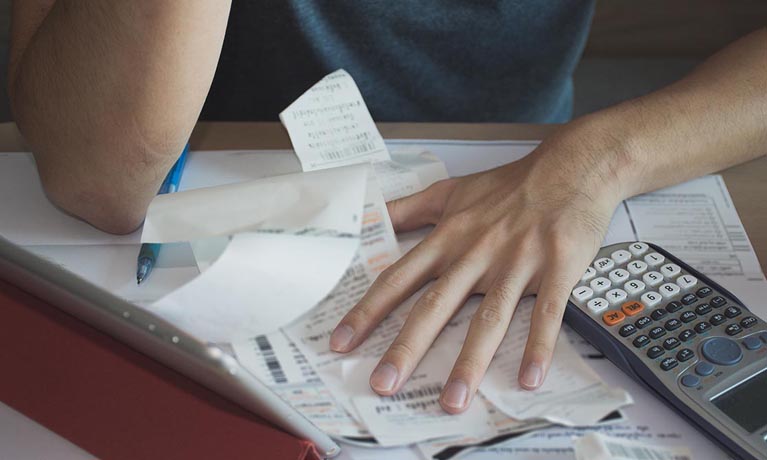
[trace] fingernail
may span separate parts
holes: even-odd
[[[442,402],[446,405],[453,408],[462,408],[466,403],[468,395],[468,387],[462,380],[453,380],[446,385],[442,393]]]
[[[537,388],[541,383],[543,376],[543,369],[541,365],[535,362],[531,362],[527,367],[522,374],[520,379],[520,383],[524,386],[528,388]]]
[[[371,376],[370,383],[373,389],[378,392],[388,392],[392,390],[396,383],[398,375],[398,371],[396,367],[388,363],[382,363],[375,369]]]
[[[330,339],[330,349],[337,352],[341,351],[345,351],[349,346],[354,336],[354,330],[350,326],[346,325],[340,325],[332,332]]]

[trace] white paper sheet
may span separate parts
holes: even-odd
[[[693,460],[688,447],[666,447],[648,446],[642,443],[623,439],[609,437],[599,433],[589,433],[575,442],[575,460]]]
[[[347,72],[341,69],[329,74],[309,89],[280,114],[280,119],[288,132],[295,151],[301,162],[303,171],[309,171],[365,162],[390,160],[389,153],[353,79]]]

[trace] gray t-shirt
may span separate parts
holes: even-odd
[[[585,43],[596,0],[316,0],[234,0],[219,65],[201,117],[206,120],[277,120],[279,112],[325,74],[343,67],[354,77],[376,121],[534,122],[563,122],[572,115],[572,75]]]

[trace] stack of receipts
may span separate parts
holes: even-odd
[[[574,426],[594,425],[632,400],[626,391],[606,386],[581,358],[564,335],[560,340],[544,387],[530,393],[517,385],[517,372],[526,340],[533,302],[523,301],[470,409],[459,415],[447,415],[438,404],[439,394],[463,342],[472,315],[480,301],[473,297],[448,325],[402,389],[395,396],[379,396],[370,389],[368,378],[378,360],[397,334],[420,292],[388,316],[356,351],[341,356],[329,350],[329,335],[342,317],[360,299],[378,274],[402,254],[384,202],[411,194],[448,175],[442,163],[429,153],[407,150],[390,155],[351,77],[343,69],[327,76],[288,107],[281,115],[304,172],[158,196],[149,208],[141,241],[159,243],[190,242],[201,275],[146,306],[204,340],[230,343],[241,362],[304,415],[328,433],[355,443],[384,447],[415,444],[427,456],[459,446],[468,446],[555,424]]]

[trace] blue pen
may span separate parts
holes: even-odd
[[[159,255],[161,244],[157,243],[145,243],[141,245],[138,257],[136,278],[139,285],[148,277]],[[176,162],[168,173],[159,190],[158,194],[175,193],[178,189],[189,149],[189,144],[187,144]]]

